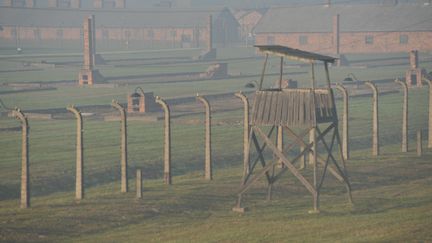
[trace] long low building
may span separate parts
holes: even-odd
[[[255,29],[256,39],[256,45],[278,44],[315,52],[334,54],[361,53],[375,53],[408,52],[414,49],[421,51],[432,51],[432,6],[427,4],[407,4],[385,5],[370,4],[364,5],[352,5],[331,4],[327,5],[275,7],[268,10]]]
[[[151,9],[138,11],[123,9],[65,9],[0,7],[0,41],[18,42],[23,41],[78,41],[82,40],[82,25],[85,17],[95,14],[96,22],[96,37],[98,41],[110,40],[127,42],[132,41],[147,43],[163,43],[176,46],[205,47],[211,35],[214,45],[227,45],[239,41],[239,24],[228,8],[210,10],[202,9]],[[209,16],[212,16],[212,35],[209,34]]]

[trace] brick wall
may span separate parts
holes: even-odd
[[[414,49],[421,51],[432,51],[432,42],[430,41],[432,37],[432,32],[373,32],[349,33],[345,32],[340,34],[340,53],[377,53],[400,52],[408,52]],[[329,53],[333,53],[334,51],[332,33],[291,33],[287,34],[283,33],[259,33],[256,37],[256,44],[260,45],[267,44],[277,44],[314,52]],[[367,38],[370,43],[365,43]],[[303,44],[299,43],[302,38]],[[405,39],[407,43],[400,43],[404,42]]]
[[[104,27],[96,29],[96,40],[127,40],[150,41],[163,41],[180,43],[181,42],[187,42],[194,43],[194,28],[113,28]],[[0,39],[9,40],[14,40],[18,35],[20,40],[57,40],[61,39],[66,40],[75,40],[80,41],[82,38],[82,28],[50,28],[44,27],[40,28],[34,27],[25,27],[3,26],[3,29],[0,33]],[[198,32],[199,36],[198,37],[200,42],[205,42],[208,37],[208,30],[204,27],[200,27]]]

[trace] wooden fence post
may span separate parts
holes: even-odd
[[[373,100],[372,107],[373,111],[372,132],[372,155],[377,156],[378,156],[380,152],[379,139],[379,117],[378,104],[378,100],[379,94],[376,85],[369,81],[366,81],[365,84],[371,88],[373,92]]]
[[[121,192],[128,192],[128,174],[127,169],[128,165],[127,148],[127,116],[124,108],[115,100],[113,100],[111,105],[115,108],[120,112],[121,124],[121,177]]]
[[[406,83],[396,79],[395,82],[399,84],[403,87],[404,92],[403,107],[403,111],[402,128],[402,132],[401,151],[404,152],[408,152],[408,87]]]
[[[83,139],[82,135],[83,131],[83,124],[81,112],[76,108],[72,105],[72,106],[67,107],[67,110],[73,113],[75,116],[77,120],[76,137],[76,175],[75,192],[75,196],[76,200],[80,200],[84,198],[84,189],[83,185],[84,181],[83,174]]]
[[[423,81],[427,83],[429,87],[429,96],[428,115],[428,148],[432,148],[432,81],[423,77]]]
[[[243,156],[244,160],[243,167],[243,176],[245,179],[245,177],[249,172],[249,166],[250,168],[249,161],[249,134],[250,130],[249,117],[249,103],[248,98],[241,92],[237,92],[239,93],[235,93],[235,96],[239,98],[243,101],[244,106],[244,111],[243,132]]]
[[[21,121],[22,129],[22,146],[21,154],[22,152],[21,161],[21,189],[20,208],[30,208],[30,201],[29,178],[29,144],[28,140],[29,134],[29,130],[28,121],[25,115],[18,108],[12,111],[13,116],[14,116]]]
[[[156,96],[156,103],[160,104],[163,107],[164,111],[165,120],[164,121],[164,131],[165,129],[164,136],[164,183],[168,185],[172,185],[171,172],[171,131],[170,110],[168,105],[165,100],[164,100],[158,96]]]
[[[348,119],[349,111],[349,97],[348,92],[346,88],[340,84],[336,84],[336,88],[342,93],[343,97],[343,107],[342,128],[342,132],[343,136],[342,145],[342,152],[344,160],[348,160],[350,158],[349,151],[349,117]]]
[[[211,139],[211,107],[207,99],[204,97],[197,94],[197,95],[196,99],[200,101],[204,104],[206,110],[206,114],[205,127],[206,128],[205,133],[205,179],[210,180],[212,180],[212,170]]]

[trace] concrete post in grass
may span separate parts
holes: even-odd
[[[115,108],[120,112],[121,122],[121,192],[128,192],[128,177],[127,168],[128,164],[127,151],[127,117],[125,109],[115,100],[113,100],[111,105]]]
[[[73,113],[75,116],[77,120],[76,134],[76,175],[75,192],[75,196],[76,200],[80,200],[84,198],[84,189],[83,185],[84,181],[83,174],[83,163],[84,165],[83,156],[83,139],[82,135],[83,133],[83,122],[81,112],[76,108],[72,105],[68,107],[67,106],[67,110]]]
[[[349,97],[347,89],[342,85],[341,84],[337,84],[336,86],[337,90],[341,92],[343,96],[343,107],[342,128],[342,135],[343,133],[342,140],[342,149],[343,159],[348,160],[350,156],[349,155],[349,125],[348,121],[349,109]]]
[[[244,113],[243,118],[244,116],[243,127],[243,159],[244,157],[243,166],[243,177],[245,177],[249,172],[249,134],[250,130],[249,119],[249,102],[247,96],[246,96],[241,92],[237,92],[239,93],[235,93],[235,96],[239,98],[243,101]]]
[[[394,81],[399,84],[403,87],[404,92],[403,107],[403,111],[402,128],[402,132],[401,151],[404,152],[408,152],[408,85],[404,82],[401,81],[397,79]]]
[[[22,129],[22,147],[21,154],[22,152],[21,161],[21,191],[20,208],[30,208],[30,202],[29,179],[29,141],[28,143],[29,130],[28,121],[25,115],[21,111],[21,110],[17,108],[11,112],[14,116],[21,121]]]
[[[136,197],[137,199],[141,199],[142,197],[142,173],[141,169],[137,169],[136,172]]]
[[[378,100],[379,94],[376,85],[369,81],[366,81],[365,84],[366,85],[372,89],[373,93],[373,97],[372,108],[373,112],[372,129],[372,155],[377,156],[378,156],[380,152],[379,149],[380,149],[379,142],[379,117],[378,104]]]
[[[156,103],[160,104],[163,108],[164,110],[165,121],[164,119],[164,131],[165,129],[164,136],[164,180],[165,184],[170,185],[172,184],[171,173],[171,136],[170,115],[170,110],[168,105],[165,100],[164,100],[158,96],[156,96]]]
[[[212,165],[211,144],[211,107],[207,99],[204,97],[197,94],[196,99],[203,103],[205,107],[206,111],[205,128],[205,179],[208,180],[212,180]]]
[[[427,83],[429,87],[429,96],[428,115],[428,148],[432,148],[432,81],[424,77],[423,76],[423,81]]]
[[[417,156],[420,157],[422,156],[422,150],[423,152],[422,146],[423,148],[422,143],[422,130],[418,130],[417,133]]]

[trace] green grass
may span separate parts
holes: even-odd
[[[128,124],[129,179],[131,192],[120,194],[120,141],[119,122],[109,122],[84,117],[85,199],[78,203],[74,199],[75,151],[75,121],[71,115],[63,119],[46,121],[30,119],[30,163],[31,209],[19,209],[20,169],[20,132],[0,131],[0,241],[7,242],[285,242],[432,242],[432,187],[432,152],[427,148],[422,158],[415,155],[415,134],[418,129],[427,129],[427,89],[410,89],[409,108],[409,153],[400,153],[402,93],[380,96],[380,137],[382,156],[371,157],[371,97],[350,98],[350,124],[351,158],[347,163],[353,189],[354,206],[348,206],[344,187],[330,176],[325,180],[321,198],[321,215],[312,215],[307,213],[312,206],[311,194],[288,172],[275,184],[273,201],[266,202],[266,185],[262,179],[245,195],[243,203],[250,211],[242,215],[232,212],[242,175],[242,110],[218,110],[213,115],[212,139],[213,145],[214,181],[204,181],[204,133],[203,114],[186,116],[172,120],[172,154],[173,186],[167,186],[162,184],[163,162],[163,122],[147,123],[132,120]],[[19,106],[25,110],[49,108],[64,108],[69,104],[83,105],[109,104],[113,98],[125,103],[127,94],[136,87],[94,88],[61,87],[53,91],[5,94],[0,97],[8,107]],[[149,82],[139,86],[164,97],[194,96],[197,92],[204,94],[232,92],[245,89],[243,84],[257,77],[160,84]],[[401,66],[366,69],[344,68],[330,70],[335,80],[340,80],[352,71],[362,80],[395,78],[403,75],[405,68]],[[75,71],[58,70],[58,72],[42,71],[15,73],[0,73],[0,80],[20,81],[68,79],[76,75]],[[261,60],[230,61],[230,71],[252,75],[260,72]],[[147,74],[165,71],[164,67],[148,66],[148,68],[124,68],[101,70],[108,75]],[[133,189],[136,168],[142,168],[144,175],[144,198],[136,201]],[[169,72],[201,70],[206,65],[170,65],[165,68]],[[249,50],[227,50],[220,51],[221,58],[251,55]],[[0,120],[0,129],[20,126],[17,120],[2,116]],[[292,74],[294,78],[308,82],[308,73]],[[307,68],[295,68],[286,72],[308,72]],[[266,85],[277,79],[277,74],[266,79]],[[126,57],[139,58],[140,54],[122,54]],[[301,172],[310,180],[311,169]],[[4,69],[13,67],[11,60],[0,60],[11,65]],[[337,104],[340,115],[342,103],[338,99]],[[277,72],[277,66],[272,66],[269,71]],[[169,55],[152,53],[154,57]],[[225,108],[232,108],[232,104],[227,103]],[[180,51],[172,56],[184,55]],[[271,152],[265,155],[272,159]]]

